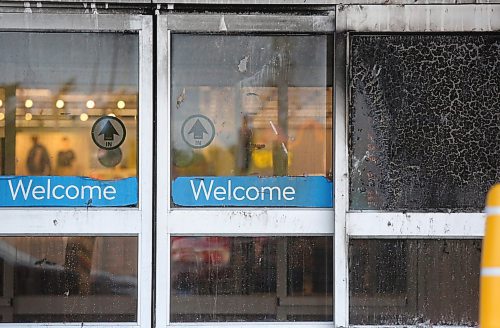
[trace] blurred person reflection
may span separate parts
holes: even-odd
[[[27,161],[27,165],[28,171],[30,175],[50,175],[51,171],[51,165],[49,155],[46,147],[39,143],[38,136],[34,135],[36,136],[32,136],[32,140],[33,144],[31,148],[28,153]]]
[[[237,159],[237,167],[239,174],[243,175],[247,174],[250,166],[252,151],[252,142],[253,132],[249,125],[249,119],[248,115],[244,115],[241,128],[239,130],[238,140]]]
[[[71,148],[69,139],[65,136],[62,140],[62,149],[58,152],[57,157],[57,162],[56,171],[57,175],[65,176],[69,176],[74,174],[74,169],[73,162],[75,161],[76,157],[74,152]]]

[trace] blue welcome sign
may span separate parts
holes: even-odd
[[[179,177],[172,182],[172,196],[174,204],[180,206],[199,207],[203,206],[222,207],[227,206],[250,207],[306,207],[327,208],[333,206],[333,182],[324,177],[315,176],[309,177],[250,177],[237,176],[233,177]]]
[[[97,180],[85,177],[67,176],[2,176],[0,179],[0,207],[102,207],[133,206],[138,204],[138,190],[136,177],[117,180]]]

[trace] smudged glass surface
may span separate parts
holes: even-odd
[[[4,281],[3,296],[11,299],[10,304],[0,303],[0,313],[3,322],[12,323],[27,322],[133,322],[137,320],[137,237],[114,237],[77,236],[73,237],[0,237],[0,260]]]
[[[248,175],[267,176],[291,176],[314,175],[332,177],[332,72],[331,37],[324,35],[285,36],[281,35],[200,35],[172,34],[171,99],[172,175],[174,179],[179,176],[244,176]],[[199,118],[201,125],[196,125]]]
[[[333,285],[333,237],[173,237],[171,241],[171,320],[175,322],[275,321],[332,321],[333,299],[332,289]]]
[[[481,211],[484,205],[484,197],[489,187],[500,178],[500,97],[500,36],[496,34],[476,34],[467,35],[356,35],[351,38],[350,59],[350,122],[349,126],[350,142],[350,208],[395,211]]]
[[[357,325],[416,325],[420,324],[433,325],[478,326],[479,275],[481,251],[481,240],[351,240],[349,246],[349,265],[350,323]]]
[[[99,179],[113,179],[137,176],[137,137],[139,42],[138,34],[122,33],[50,33],[28,32],[0,32],[0,44],[7,45],[0,48],[1,63],[0,68],[0,175],[65,176],[84,176]],[[110,163],[107,152],[94,144],[91,135],[91,127],[97,119],[107,115],[114,115],[124,123],[127,131],[124,143],[120,147],[123,157]]]

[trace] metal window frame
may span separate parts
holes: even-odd
[[[336,12],[336,42],[335,65],[337,72],[335,79],[337,121],[336,148],[336,167],[335,171],[336,181],[336,238],[335,297],[337,301],[335,309],[335,327],[349,327],[348,253],[347,246],[350,238],[376,239],[380,238],[459,239],[478,239],[484,235],[484,222],[485,218],[483,213],[414,213],[367,211],[349,211],[349,161],[347,145],[348,135],[348,77],[346,68],[349,64],[349,32],[373,33],[380,32],[485,32],[498,31],[500,27],[500,5],[465,4],[461,5],[338,5]],[[351,327],[383,327],[376,325],[372,326],[355,325]],[[343,236],[339,235],[343,231]]]
[[[299,326],[316,327],[331,326],[332,322],[284,322],[274,323],[266,322],[244,323],[238,322],[210,323],[170,323],[170,264],[169,260],[170,248],[169,239],[173,235],[205,236],[209,235],[240,236],[332,236],[334,232],[333,209],[241,208],[172,208],[170,202],[170,188],[171,182],[170,169],[159,169],[157,176],[157,219],[156,248],[157,252],[156,263],[156,323],[157,327],[174,326],[191,326],[214,327],[218,326],[249,327],[269,327],[278,325],[282,327],[295,327]],[[334,33],[334,15],[326,16],[315,16],[264,14],[247,15],[225,14],[182,14],[168,13],[164,15],[159,15],[157,21],[157,125],[157,168],[170,168],[170,84],[171,36],[172,32],[205,33],[219,33],[258,32],[291,34],[292,33]],[[222,25],[227,29],[221,30]]]
[[[137,322],[111,323],[106,322],[15,324],[24,327],[39,327],[43,326],[58,327],[84,326],[127,327],[152,326],[151,310],[152,258],[151,244],[153,203],[151,192],[153,184],[152,173],[153,110],[152,93],[153,89],[152,54],[152,17],[135,15],[52,14],[12,13],[0,13],[1,31],[52,32],[115,32],[132,31],[138,33],[139,51],[139,102],[139,113],[138,128],[140,135],[138,142],[138,177],[139,203],[137,208],[11,208],[1,209],[2,223],[1,236],[73,236],[84,235],[107,236],[138,236],[138,277]],[[0,327],[13,324],[0,323]]]

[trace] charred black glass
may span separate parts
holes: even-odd
[[[355,35],[351,37],[349,77],[350,81],[349,122],[350,148],[350,208],[395,211],[482,211],[485,193],[492,184],[500,179],[500,113],[498,109],[500,104],[500,34],[445,35],[433,34],[417,35]]]

